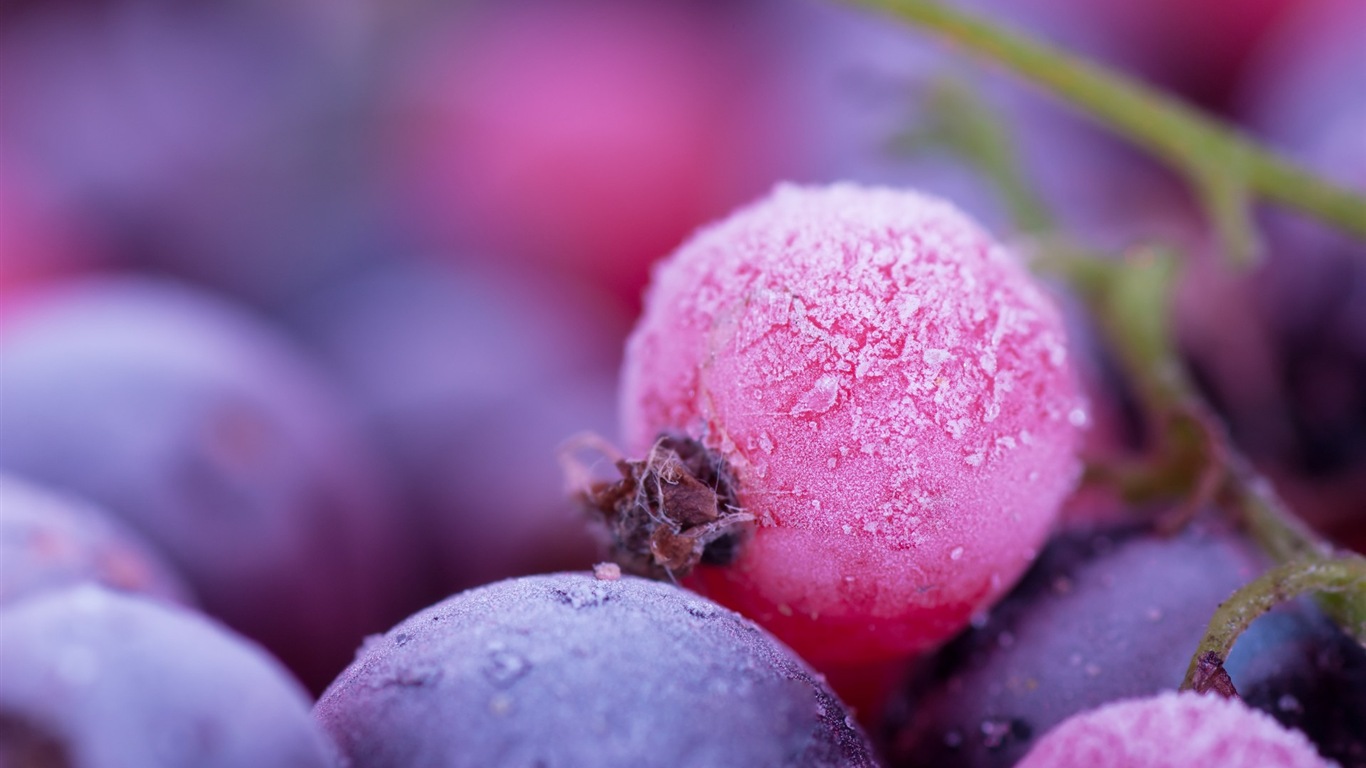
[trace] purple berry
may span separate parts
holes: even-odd
[[[57,289],[10,314],[0,336],[0,398],[4,403],[4,429],[0,436],[0,467],[96,502],[145,535],[187,579],[206,610],[271,649],[309,683],[321,686],[344,666],[355,643],[405,611],[398,537],[405,526],[390,511],[376,470],[332,390],[297,352],[251,316],[206,294],[151,280],[101,279]]]
[[[260,300],[297,290],[345,252],[361,219],[352,164],[338,158],[358,156],[362,121],[338,119],[353,91],[341,78],[367,38],[370,9],[354,1],[182,5],[117,1],[94,3],[38,3],[0,28],[0,129],[7,149],[33,168],[53,202],[72,209],[131,262],[200,280]]]
[[[1118,699],[1150,695],[1177,687],[1217,605],[1266,566],[1253,547],[1225,526],[1197,524],[1168,539],[1133,528],[1066,535],[1051,543],[1016,590],[993,610],[988,621],[948,645],[896,706],[899,725],[892,751],[893,764],[905,766],[961,766],[1004,768],[1015,764],[1045,732],[1070,716]],[[1352,767],[1366,762],[1366,653],[1306,603],[1291,603],[1261,618],[1239,640],[1225,666],[1244,701],[1290,726],[1305,730],[1324,754]]]
[[[4,609],[0,627],[0,765],[168,768],[321,768],[335,765],[335,750],[309,716],[307,695],[279,664],[259,648],[200,615],[167,604],[88,585],[31,598]]]
[[[142,538],[102,510],[73,497],[53,493],[0,472],[0,606],[34,594],[90,581],[112,589],[139,593],[184,604],[193,602],[189,590]]]
[[[614,575],[604,568],[600,579],[589,573],[565,573],[508,580],[462,593],[413,616],[381,637],[373,638],[321,699],[314,712],[356,768],[395,766],[588,765],[601,766],[871,766],[876,763],[864,736],[825,684],[790,651],[753,623],[722,607],[667,584]]]
[[[421,555],[434,561],[435,600],[462,589],[528,573],[588,567],[597,547],[578,512],[567,501],[556,453],[567,436],[583,429],[612,433],[616,369],[626,325],[567,279],[548,280],[463,266],[392,264],[360,272],[333,284],[293,309],[294,326],[333,366],[403,486],[406,504],[423,534]]]

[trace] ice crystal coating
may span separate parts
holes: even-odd
[[[1153,697],[1116,702],[1071,718],[1046,735],[1020,764],[1019,768],[1198,768],[1213,766],[1224,768],[1330,768],[1334,765],[1320,757],[1302,734],[1285,729],[1268,715],[1249,708],[1237,700],[1212,695],[1166,692]]]
[[[353,768],[412,766],[575,765],[648,767],[798,766],[856,768],[877,764],[867,740],[837,698],[810,668],[751,621],[673,585],[627,576],[605,579],[585,571],[510,579],[461,593],[410,617],[381,637],[372,638],[316,705],[315,716],[336,739]]]
[[[736,476],[740,505],[755,517],[759,527],[732,567],[697,571],[709,594],[759,620],[816,663],[861,662],[903,655],[941,642],[1009,588],[1034,556],[1078,471],[1074,445],[1086,415],[1067,358],[1066,340],[1057,309],[1015,259],[951,204],[915,192],[841,184],[827,187],[779,186],[771,196],[700,232],[657,269],[642,318],[628,343],[623,379],[622,419],[627,451],[643,456],[662,432],[681,431],[722,455]]]

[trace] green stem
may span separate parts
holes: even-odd
[[[1154,248],[1135,248],[1120,259],[1103,260],[1055,248],[1046,249],[1038,267],[1062,275],[1085,302],[1117,353],[1126,377],[1132,382],[1159,440],[1159,449],[1147,466],[1115,475],[1132,486],[1148,486],[1158,492],[1183,497],[1195,496],[1202,479],[1217,479],[1216,496],[1234,504],[1256,542],[1275,562],[1333,562],[1334,549],[1288,509],[1265,479],[1259,476],[1232,443],[1221,423],[1210,413],[1181,362],[1173,340],[1168,304],[1178,264],[1174,255]],[[1336,594],[1320,596],[1319,604],[1337,623],[1361,641],[1366,642],[1366,580],[1361,580]]]
[[[1361,589],[1366,582],[1366,558],[1354,554],[1334,559],[1312,558],[1288,562],[1271,570],[1239,589],[1216,610],[1189,666],[1181,690],[1191,690],[1196,688],[1202,662],[1219,667],[1226,661],[1236,640],[1254,620],[1277,605],[1307,592],[1338,593]],[[1366,623],[1346,628],[1359,638],[1366,634]]]
[[[1169,302],[1179,263],[1174,254],[1155,248],[1136,248],[1119,260],[1097,258],[1042,234],[1036,268],[1060,274],[1087,304],[1111,342],[1162,444],[1152,461],[1129,467],[1099,468],[1092,474],[1123,485],[1127,492],[1151,498],[1169,494],[1185,497],[1191,511],[1216,497],[1236,507],[1250,533],[1277,563],[1333,563],[1334,549],[1290,511],[1268,483],[1236,449],[1222,424],[1212,415],[1180,360],[1171,326]],[[1246,219],[1249,187],[1272,199],[1305,204],[1305,209],[1366,236],[1366,201],[1337,189],[1252,144],[1225,127],[1162,94],[981,22],[930,0],[860,0],[904,15],[1008,64],[1090,109],[1094,114],[1183,167],[1204,194],[1211,211],[1232,241],[1253,231]],[[977,158],[1009,199],[1013,193],[1028,204],[1013,209],[1024,231],[1047,230],[1047,208],[1029,196],[1027,187],[1013,183],[1021,178],[1004,133],[966,130],[975,122],[990,122],[982,108],[965,95],[946,91],[937,102],[960,151]],[[1333,594],[1319,595],[1319,603],[1338,624],[1366,644],[1366,580],[1358,580]],[[1292,188],[1299,189],[1300,198],[1281,194]],[[1343,212],[1351,215],[1343,221],[1333,218]]]
[[[1330,558],[1333,554],[1332,547],[1315,533],[1289,510],[1269,482],[1249,467],[1242,455],[1234,454],[1229,459],[1233,495],[1253,536],[1276,562],[1284,563],[1303,558]]]
[[[1155,89],[994,25],[934,0],[855,0],[861,4],[893,14],[938,33],[965,48],[995,60],[1052,91],[1183,171],[1200,193],[1231,249],[1246,253],[1254,236],[1246,225],[1248,193],[1306,212],[1359,238],[1366,239],[1366,199],[1319,178],[1303,168],[1267,150],[1222,123]]]
[[[1021,232],[1039,234],[1054,230],[1052,218],[1042,200],[1032,190],[1020,165],[1012,138],[1004,124],[969,87],[959,81],[945,77],[933,83],[926,96],[926,120],[930,137],[936,143],[949,149],[971,165],[994,185],[1010,212],[1011,218]]]

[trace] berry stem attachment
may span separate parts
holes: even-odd
[[[1216,610],[1189,666],[1181,689],[1203,693],[1213,690],[1226,695],[1236,695],[1223,666],[1237,638],[1260,616],[1279,604],[1311,591],[1334,594],[1361,589],[1366,582],[1366,558],[1354,554],[1331,559],[1311,557],[1295,560],[1276,567],[1240,588]],[[1366,617],[1358,617],[1359,624],[1348,628],[1358,640],[1366,636]]]
[[[736,482],[724,460],[697,441],[678,434],[661,434],[645,460],[629,461],[600,437],[586,434],[570,441],[562,448],[561,460],[575,500],[589,515],[605,525],[613,560],[626,571],[649,578],[675,580],[688,574],[698,563],[727,564],[734,559],[752,527],[755,517],[739,507],[735,495]],[[613,480],[592,481],[590,471],[575,460],[574,451],[588,447],[612,460],[620,476]]]
[[[1003,64],[1021,76],[1037,83],[1164,160],[1186,176],[1207,208],[1230,255],[1246,262],[1256,253],[1257,237],[1248,206],[1254,196],[1306,212],[1356,237],[1366,240],[1366,199],[1326,181],[1242,135],[1225,124],[1161,92],[1122,75],[933,0],[855,0],[863,5],[891,14],[932,31],[969,50]]]

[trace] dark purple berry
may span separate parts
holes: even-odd
[[[15,604],[0,612],[0,765],[69,768],[182,768],[323,768],[336,765],[335,749],[309,716],[307,694],[274,659],[252,644],[198,614],[164,603],[88,585],[38,596]]]
[[[193,603],[189,590],[141,537],[102,510],[70,496],[53,493],[0,472],[0,606],[34,594],[90,581],[112,589],[139,593],[181,603]]]
[[[326,692],[314,712],[356,768],[490,766],[868,766],[876,764],[869,745],[841,703],[804,663],[755,624],[724,608],[671,585],[616,575],[603,567],[600,579],[583,572],[511,579],[460,594],[415,615],[364,646],[357,659]]]
[[[1045,732],[1072,715],[1120,699],[1142,697],[1177,688],[1217,605],[1265,568],[1265,560],[1239,535],[1218,525],[1197,523],[1168,539],[1134,528],[1066,535],[1051,543],[1016,590],[993,610],[985,624],[967,632],[944,649],[895,706],[892,760],[894,765],[1000,767],[1013,766]],[[1363,765],[1366,727],[1366,653],[1306,602],[1284,605],[1254,623],[1234,647],[1226,668],[1245,702],[1306,733],[1325,755],[1347,766]]]
[[[422,534],[420,554],[434,561],[434,600],[473,586],[525,574],[588,567],[597,548],[580,514],[567,500],[557,454],[558,446],[578,430],[613,431],[616,369],[624,326],[566,279],[548,280],[469,267],[391,264],[366,270],[334,283],[294,308],[293,325],[331,365],[348,389],[405,493],[404,500]]]
[[[0,434],[0,468],[91,500],[137,529],[185,576],[206,610],[276,653],[306,681],[320,688],[345,664],[355,643],[405,611],[400,583],[405,565],[398,546],[407,526],[390,509],[376,470],[335,394],[300,354],[252,316],[207,294],[152,280],[100,279],[59,288],[12,312],[0,334],[0,399],[4,404],[4,430]]]

